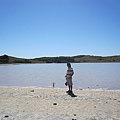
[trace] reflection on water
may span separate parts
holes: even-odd
[[[67,69],[66,64],[18,64],[16,65],[0,65],[0,86],[28,86],[47,87],[51,87],[53,82],[56,82],[55,87],[65,88],[66,86],[64,85],[65,81],[65,76],[64,78]],[[74,88],[78,89],[79,88],[88,89],[86,88],[93,89],[97,89],[101,88],[105,89],[120,89],[120,63],[73,63],[72,66],[74,70],[75,73],[73,77]]]

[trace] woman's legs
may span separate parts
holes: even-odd
[[[72,82],[72,78],[71,78],[67,79],[67,81],[69,90],[66,92],[72,92],[72,87],[73,83]]]
[[[69,91],[73,92],[72,91],[72,85],[69,85]]]

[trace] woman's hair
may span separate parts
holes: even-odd
[[[66,66],[71,67],[71,64],[69,63],[66,64],[68,65]]]

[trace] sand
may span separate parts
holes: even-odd
[[[49,88],[43,88],[45,89],[32,87],[27,88],[23,87],[0,87],[0,120],[120,120],[120,90],[91,90],[73,90],[75,96],[73,97],[72,97],[66,93],[67,89]]]

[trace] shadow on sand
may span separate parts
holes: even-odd
[[[69,95],[72,97],[77,97],[77,95],[76,95],[72,92],[68,92],[68,96]]]

